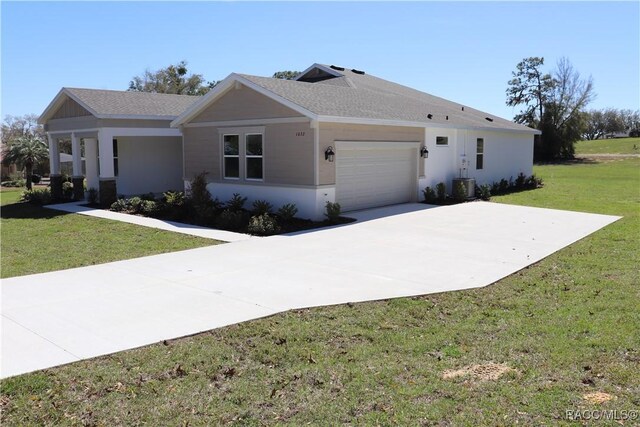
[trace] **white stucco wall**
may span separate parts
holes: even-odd
[[[475,179],[478,185],[487,184],[504,179],[516,178],[519,173],[523,173],[528,176],[532,174],[533,158],[533,134],[499,132],[467,131],[466,146],[466,151],[469,162],[468,176]],[[476,169],[476,138],[484,138],[484,167],[480,170]]]
[[[424,160],[425,164],[425,176],[420,179],[420,192],[426,186],[434,187],[438,182],[445,182],[449,194],[451,190],[452,179],[461,176],[461,155],[465,155],[467,162],[467,170],[462,172],[463,177],[475,178],[478,185],[487,184],[504,179],[515,178],[521,172],[528,176],[532,174],[533,158],[533,134],[510,132],[497,132],[485,131],[426,128],[425,133],[425,143],[429,151],[429,158]],[[484,138],[484,167],[480,170],[476,170],[476,144],[477,138]],[[449,140],[449,146],[436,146],[436,136],[447,136]]]
[[[117,194],[122,195],[137,195],[150,192],[158,193],[170,190],[179,190],[183,187],[182,166],[182,146],[180,137],[115,137],[118,141],[118,162],[119,172],[116,178]]]
[[[294,203],[298,209],[296,217],[315,220],[324,220],[325,205],[327,201],[335,202],[335,186],[323,186],[318,188],[286,186],[258,185],[250,185],[230,182],[226,183],[208,183],[207,188],[213,197],[217,197],[220,201],[225,202],[232,198],[235,192],[248,199],[245,205],[245,209],[251,209],[252,203],[256,200],[265,200],[271,203],[274,207],[274,211],[278,209],[283,205],[289,203]],[[184,190],[188,191],[189,185],[189,181],[184,181]]]
[[[447,189],[450,187],[452,178],[457,177],[457,169],[455,161],[457,150],[457,138],[459,131],[455,129],[445,128],[425,128],[425,145],[429,151],[429,157],[421,160],[425,162],[425,173],[424,178],[420,179],[420,191],[427,186],[433,187],[440,182],[445,182]],[[436,146],[436,136],[443,136],[448,137],[448,146]],[[421,195],[419,200],[423,200]]]

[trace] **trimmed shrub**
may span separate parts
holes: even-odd
[[[190,183],[189,192],[188,196],[192,203],[195,208],[198,209],[203,207],[208,206],[212,203],[212,199],[211,195],[207,189],[206,172],[202,172],[194,177]]]
[[[136,196],[126,200],[127,206],[127,211],[131,213],[138,213],[142,212],[143,208],[143,204],[144,200],[139,197]]]
[[[164,202],[171,207],[179,207],[185,204],[185,196],[184,192],[174,191],[168,191],[163,193]]]
[[[437,198],[436,193],[436,191],[432,188],[428,186],[422,191],[423,193],[424,199],[426,203],[431,203],[435,202]]]
[[[460,203],[465,201],[466,199],[466,188],[463,182],[459,181],[458,181],[454,187],[453,190],[453,198],[455,201]]]
[[[266,236],[275,234],[280,231],[280,227],[277,222],[275,218],[266,213],[262,214],[251,217],[248,226],[248,232],[252,234],[257,235]]]
[[[221,213],[216,219],[215,223],[216,227],[226,230],[235,231],[239,230],[246,225],[246,214],[239,210],[224,209]]]
[[[62,183],[62,194],[64,199],[71,199],[73,196],[73,184],[70,182],[66,181]]]
[[[339,203],[335,203],[327,201],[325,205],[326,212],[325,215],[331,223],[336,223],[338,220],[340,216],[341,212],[341,207]]]
[[[273,209],[273,208],[272,204],[267,201],[263,200],[255,200],[252,205],[252,210],[255,215],[259,216],[264,214],[268,214],[272,213]]]
[[[277,215],[284,221],[290,221],[294,218],[298,211],[296,205],[292,203],[289,203],[284,205],[277,211]]]
[[[476,186],[475,190],[476,196],[482,200],[486,201],[490,201],[491,193],[490,186],[486,184],[480,186]]]
[[[443,182],[439,182],[436,186],[436,191],[438,200],[443,201],[446,199],[446,184]]]
[[[87,198],[88,204],[93,205],[98,204],[99,196],[98,190],[94,188],[89,188],[87,191]]]
[[[45,205],[51,203],[52,199],[51,192],[49,188],[42,189],[36,189],[24,191],[21,195],[20,199],[21,201],[37,205]]]
[[[149,216],[156,213],[159,208],[159,204],[157,202],[150,200],[145,200],[140,197],[133,197],[129,199],[120,198],[110,206],[110,210],[117,212],[122,212],[132,214],[139,214]]]
[[[226,202],[225,206],[227,210],[234,211],[239,211],[243,209],[244,205],[247,200],[247,197],[241,197],[239,193],[234,193],[232,198],[228,201]]]
[[[126,199],[120,198],[113,203],[111,204],[110,209],[112,211],[119,212],[123,212],[127,211],[128,207]]]
[[[532,175],[526,179],[526,187],[535,189],[536,188],[540,188],[544,186],[542,178],[539,178],[534,175],[536,174]]]
[[[142,200],[151,201],[155,201],[156,199],[154,193],[150,192],[148,193],[146,193],[139,196]]]
[[[508,181],[505,179],[501,179],[499,183],[498,190],[498,191],[500,194],[504,193],[508,191],[510,187],[509,181]]]
[[[514,184],[516,189],[524,189],[527,178],[521,171],[516,178]]]

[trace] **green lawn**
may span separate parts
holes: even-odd
[[[606,139],[586,141],[580,141],[575,144],[575,149],[576,154],[598,154],[602,153],[611,154],[640,154],[640,138],[617,138],[613,139]]]
[[[210,245],[220,243],[213,240],[184,235],[107,220],[56,211],[23,203],[17,203],[22,190],[4,189],[0,193],[1,214],[0,225],[0,236],[1,266],[0,277],[4,278],[83,266]]]
[[[534,170],[546,183],[544,188],[496,198],[498,202],[579,210],[620,215],[624,218],[565,249],[489,287],[429,296],[294,311],[173,341],[8,379],[2,382],[3,425],[270,425],[274,424],[311,425],[361,424],[368,425],[582,425],[565,419],[565,410],[588,409],[637,410],[640,406],[640,301],[638,236],[640,232],[640,158],[594,163],[539,166]],[[482,381],[469,375],[445,380],[444,371],[495,362],[514,369],[496,380]],[[613,400],[600,404],[589,403],[583,396],[591,392],[607,393]]]

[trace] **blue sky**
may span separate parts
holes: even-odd
[[[640,2],[376,2],[372,3],[180,2],[13,2],[1,1],[1,115],[40,114],[62,86],[125,90],[131,78],[147,69],[154,70],[183,59],[188,61],[190,71],[202,74],[208,80],[220,80],[232,72],[269,76],[277,70],[301,70],[316,62],[350,67],[510,119],[519,110],[505,106],[505,89],[516,64],[526,56],[543,56],[549,71],[563,55],[585,76],[593,75],[597,97],[590,107],[640,108]]]

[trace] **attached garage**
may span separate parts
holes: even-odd
[[[366,142],[342,141],[336,143],[336,200],[345,212],[361,209],[416,201],[417,187],[418,151],[420,142]]]

